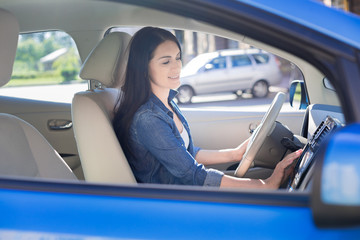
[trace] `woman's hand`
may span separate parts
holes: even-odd
[[[278,189],[285,179],[287,179],[289,175],[290,175],[294,168],[294,163],[293,165],[294,160],[298,158],[304,150],[300,149],[295,152],[292,153],[287,155],[284,159],[277,164],[273,173],[269,178],[265,180],[265,182],[267,186],[267,188],[272,189]]]
[[[290,174],[293,170],[294,166],[293,164],[294,160],[298,158],[301,154],[303,150],[299,150],[295,152],[288,155],[281,161],[277,165],[272,175],[268,179],[264,180],[258,179],[238,178],[226,175],[223,176],[220,187],[246,188],[270,189],[278,189],[281,184]],[[247,145],[247,141],[245,141],[243,145]],[[241,148],[241,146],[238,147]]]
[[[231,161],[241,161],[242,158],[246,151],[248,143],[249,143],[250,138],[249,138],[246,140],[236,148],[234,150],[233,148],[232,156],[233,154],[232,158],[233,160]]]

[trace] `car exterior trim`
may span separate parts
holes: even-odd
[[[22,191],[35,191],[55,193],[87,194],[104,196],[123,197],[130,197],[150,199],[182,200],[191,201],[227,203],[244,204],[255,204],[260,205],[310,207],[309,194],[306,192],[289,193],[284,190],[274,191],[259,191],[243,190],[239,191],[227,190],[220,190],[217,188],[209,188],[188,186],[166,185],[151,185],[151,184],[131,186],[121,185],[105,185],[99,184],[70,182],[55,180],[36,180],[26,178],[22,179],[7,177],[9,178],[0,177],[0,189],[10,189]]]

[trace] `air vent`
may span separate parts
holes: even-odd
[[[342,125],[336,120],[329,116],[319,125],[319,126],[315,132],[313,137],[310,143],[311,148],[315,150],[315,147],[319,146],[329,133],[338,126]]]

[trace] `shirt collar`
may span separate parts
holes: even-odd
[[[166,113],[171,117],[173,117],[173,113],[167,108],[155,94],[151,93],[151,97],[150,98],[154,104],[156,104],[158,106]],[[168,98],[168,102],[170,105],[171,101],[175,98],[175,96],[179,93],[175,90],[170,89]]]
[[[178,93],[178,91],[170,89],[168,100],[168,102],[171,102],[175,97]]]

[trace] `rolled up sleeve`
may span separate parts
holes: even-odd
[[[223,172],[217,170],[211,169],[207,169],[207,175],[206,177],[203,185],[206,186],[220,186],[222,178],[224,174]]]

